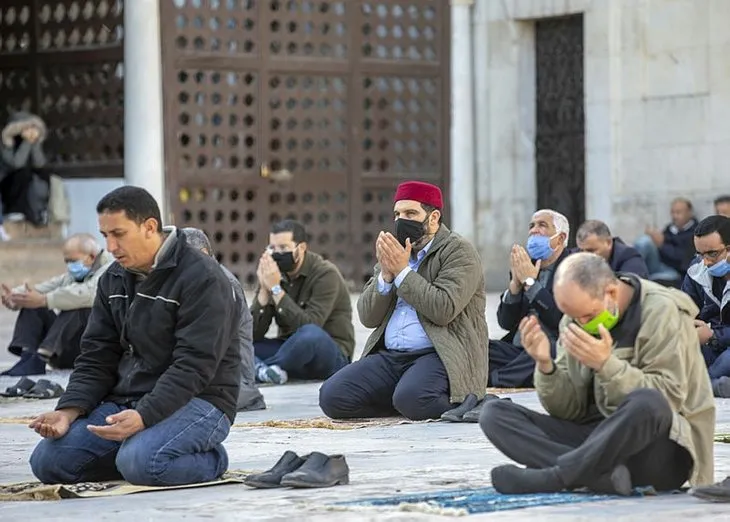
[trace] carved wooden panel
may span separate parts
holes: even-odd
[[[33,24],[31,18],[31,10],[27,0],[3,0],[0,4],[0,55],[12,53],[28,53],[30,49],[31,38],[33,37]]]
[[[363,2],[361,7],[362,17],[361,31],[362,35],[361,53],[364,58],[379,60],[392,60],[400,62],[423,62],[438,63],[442,53],[441,39],[447,38],[450,33],[443,23],[449,9],[449,3],[442,0],[422,0],[420,1],[401,2],[395,1]]]
[[[3,123],[11,113],[21,110],[34,112],[46,121],[49,135],[43,146],[52,171],[66,177],[123,177],[123,5],[122,0],[3,0],[0,4],[0,95]]]
[[[354,2],[337,1],[294,0],[270,0],[266,2],[268,11],[266,15],[268,22],[264,30],[268,32],[268,51],[272,58],[291,58],[296,57],[342,59],[347,57],[349,35],[346,14],[346,9]]]
[[[54,168],[70,167],[98,163],[121,163],[123,159],[123,128],[121,124],[124,118],[123,75],[121,61],[80,64],[49,65],[40,70],[40,115],[46,122],[49,132],[45,147],[54,152]]]
[[[259,112],[259,77],[256,72],[204,69],[181,69],[177,72],[171,104],[174,109],[175,123],[175,142],[173,163],[185,177],[198,175],[207,176],[214,172],[240,173],[253,171],[258,168]]]
[[[430,179],[441,179],[443,162],[439,145],[442,131],[438,124],[442,110],[440,84],[437,78],[375,77],[363,77],[363,86],[362,155],[362,171],[364,176]]]
[[[162,0],[172,4],[172,12],[165,10],[169,6],[162,5],[164,12],[170,12],[174,20],[174,42],[175,51],[192,55],[219,54],[238,56],[259,53],[258,36],[259,27],[258,18],[258,8],[256,0],[212,0],[204,2],[200,0]],[[170,23],[163,20],[163,29],[170,27]]]
[[[535,151],[537,180],[538,208],[550,208],[562,213],[567,217],[571,226],[571,243],[573,243],[577,229],[585,219],[585,163],[583,22],[582,14],[573,16],[547,19],[536,22],[536,124],[536,147]]]

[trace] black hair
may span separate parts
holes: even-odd
[[[108,213],[124,212],[127,218],[140,225],[149,219],[154,219],[158,222],[157,232],[162,233],[162,222],[160,209],[154,197],[146,190],[140,187],[132,186],[122,186],[106,194],[98,203],[96,208],[97,214]]]
[[[442,210],[434,206],[422,203],[420,203],[421,206],[425,212],[429,215],[435,210],[439,210],[440,213],[438,223],[441,224],[443,215]]]
[[[730,203],[730,194],[726,194],[728,195],[724,195],[717,197],[714,201],[714,205],[716,206],[720,204],[726,203]]]
[[[293,236],[293,241],[298,244],[307,241],[307,236],[305,228],[300,222],[292,219],[288,219],[281,221],[274,224],[271,229],[271,233],[276,234],[286,232],[291,232]]]
[[[714,215],[706,218],[699,222],[694,232],[694,237],[704,237],[716,232],[720,235],[722,241],[726,246],[730,246],[730,218],[719,215]]]

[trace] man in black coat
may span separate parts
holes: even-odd
[[[553,280],[556,268],[570,253],[567,247],[570,228],[567,218],[556,211],[545,209],[538,211],[532,216],[526,248],[519,245],[512,246],[510,261],[510,284],[501,297],[497,312],[498,324],[509,333],[500,340],[489,340],[489,386],[507,388],[531,387],[533,381],[534,361],[521,345],[518,330],[520,321],[529,314],[536,315],[549,338],[554,342],[557,338],[557,331],[562,315],[555,302],[552,293]]]
[[[588,220],[580,226],[576,234],[576,241],[578,248],[582,251],[596,254],[604,258],[614,272],[632,273],[643,279],[648,278],[648,269],[642,256],[637,250],[627,245],[618,237],[613,237],[609,228],[604,222],[597,220]]]
[[[123,479],[136,485],[169,486],[212,481],[228,470],[228,456],[222,444],[235,417],[240,378],[240,357],[238,335],[240,308],[228,280],[215,260],[188,245],[183,233],[171,227],[162,230],[159,206],[146,190],[126,185],[109,193],[97,205],[101,234],[106,238],[107,248],[116,260],[99,280],[94,305],[69,384],[53,412],[42,414],[29,425],[43,437],[29,460],[34,475],[47,484]]]

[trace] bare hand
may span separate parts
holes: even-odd
[[[113,415],[109,416],[105,419],[108,425],[104,426],[96,426],[92,425],[86,426],[90,431],[103,439],[121,442],[146,428],[141,416],[136,410],[129,409]]]
[[[44,438],[50,438],[55,439],[60,438],[67,434],[70,427],[73,422],[79,415],[78,410],[59,410],[51,412],[44,413],[35,418],[28,426]]]
[[[699,338],[700,344],[705,344],[713,337],[714,333],[708,323],[701,320],[694,320],[694,324]]]
[[[406,239],[406,245],[404,248],[390,232],[381,232],[378,239],[381,246],[381,269],[385,270],[390,275],[395,277],[404,269],[408,266],[412,250],[412,246],[410,239]]]
[[[533,264],[526,250],[520,245],[513,245],[511,253],[510,265],[511,265],[512,276],[521,286],[529,278],[537,279],[539,273],[541,262],[539,259],[536,264]]]
[[[26,292],[12,295],[12,301],[15,306],[19,308],[23,308],[34,309],[47,307],[47,303],[46,296],[31,288],[26,283]]]
[[[384,281],[390,283],[395,279],[395,275],[388,270],[384,264],[384,253],[385,243],[384,238],[385,232],[380,232],[376,241],[376,257],[381,268],[381,272],[380,273]]]
[[[0,296],[0,300],[5,307],[13,311],[17,311],[19,308],[16,304],[13,299],[13,294],[10,288],[3,284],[0,287],[1,291]]]
[[[599,325],[599,330],[600,338],[597,338],[587,333],[577,324],[570,324],[561,334],[561,342],[567,352],[584,365],[598,372],[610,357],[612,352],[613,340],[608,330],[603,325]]]
[[[544,364],[552,362],[551,346],[548,338],[536,317],[532,315],[528,315],[527,317],[523,318],[519,325],[520,337],[520,341],[525,350],[538,364]]]
[[[652,228],[647,228],[646,232],[652,240],[654,244],[658,247],[662,246],[664,242],[664,236],[662,232],[656,229]]]
[[[263,288],[270,290],[275,286],[280,285],[282,277],[280,270],[270,253],[267,251],[262,256],[259,263],[260,275],[260,279]]]

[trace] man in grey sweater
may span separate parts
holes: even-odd
[[[237,299],[242,302],[242,310],[239,327],[239,334],[241,358],[241,383],[237,405],[237,411],[250,411],[266,409],[266,405],[263,397],[255,383],[255,370],[252,325],[252,317],[241,285],[237,278],[224,266],[220,265],[230,282]],[[203,231],[196,228],[189,227],[182,229],[188,242],[192,247],[200,250],[214,258],[214,253],[209,239]]]

